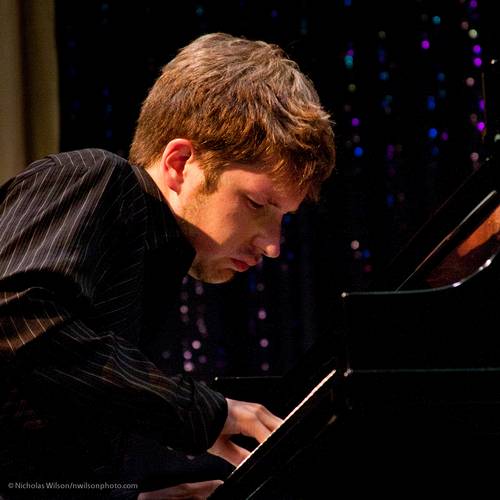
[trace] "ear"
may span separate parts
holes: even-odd
[[[184,180],[185,168],[186,163],[193,155],[194,151],[192,143],[188,140],[179,138],[171,141],[166,146],[161,159],[161,169],[168,188],[179,194],[181,188]]]

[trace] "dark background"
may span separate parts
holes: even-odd
[[[210,286],[186,278],[176,307],[165,304],[165,314],[171,315],[172,333],[152,348],[152,355],[169,372],[185,370],[206,381],[217,375],[282,374],[295,364],[320,335],[333,335],[340,315],[338,300],[341,291],[367,290],[375,275],[384,272],[385,267],[417,229],[487,155],[490,129],[481,127],[493,118],[487,115],[494,90],[488,80],[488,60],[500,56],[491,3],[484,0],[320,1],[131,1],[59,0],[56,4],[61,106],[61,150],[99,146],[126,157],[141,103],[162,68],[182,47],[203,33],[220,31],[279,44],[315,83],[323,103],[335,122],[338,153],[337,171],[325,185],[321,202],[315,206],[306,206],[295,216],[285,219],[282,255],[226,285]]]

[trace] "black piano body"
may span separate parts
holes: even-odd
[[[272,385],[264,400],[275,412],[289,414],[283,425],[226,479],[225,483],[211,496],[215,499],[301,499],[338,497],[343,485],[352,493],[358,488],[380,493],[406,494],[420,485],[423,491],[438,484],[445,488],[466,483],[483,484],[490,477],[487,471],[500,465],[500,158],[498,149],[465,181],[413,238],[395,259],[386,274],[373,286],[373,291],[342,294],[344,318],[335,335],[313,347],[300,365]],[[237,397],[238,386],[220,384],[220,388]],[[318,489],[328,492],[319,496],[313,492]]]

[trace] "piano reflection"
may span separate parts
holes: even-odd
[[[499,279],[500,259],[500,155],[497,147],[493,154],[468,178],[421,229],[395,259],[383,277],[367,292],[341,294],[344,318],[336,334],[312,347],[302,363],[274,383],[266,405],[279,414],[289,414],[283,424],[242,463],[211,496],[215,500],[336,498],[343,485],[353,494],[358,488],[379,493],[406,493],[420,486],[426,492],[438,485],[446,488],[487,477],[486,460],[490,466],[500,466],[500,327]],[[231,392],[231,387],[221,380],[219,390]],[[328,493],[316,496],[317,489]]]

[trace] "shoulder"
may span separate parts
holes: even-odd
[[[122,169],[129,165],[126,159],[103,149],[88,149],[70,151],[49,155],[30,164],[18,177],[28,176],[40,171],[53,169],[68,170],[75,172],[86,173],[90,171],[95,172],[118,169]]]
[[[11,189],[16,185],[30,185],[35,177],[37,185],[41,182],[48,185],[56,183],[60,185],[64,184],[69,185],[103,186],[108,184],[112,179],[120,185],[119,179],[125,182],[129,178],[134,178],[133,169],[127,160],[111,152],[101,149],[93,149],[89,148],[52,154],[33,162],[24,170],[15,176],[8,184]]]
[[[6,183],[0,190],[0,204],[4,202],[14,203],[29,199],[47,199],[56,200],[59,204],[63,199],[67,202],[81,200],[85,202],[97,204],[101,201],[112,200],[118,203],[129,191],[134,193],[138,188],[138,183],[132,167],[125,159],[113,153],[100,149],[84,149],[49,155],[32,163],[23,171]]]

